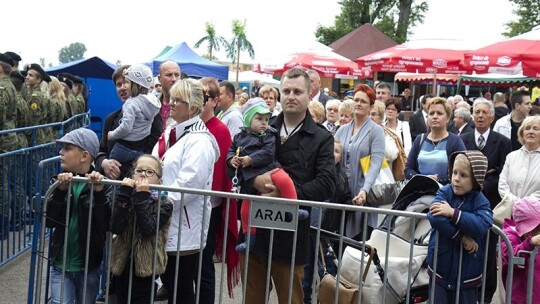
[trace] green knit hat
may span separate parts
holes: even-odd
[[[243,119],[244,127],[249,128],[251,124],[251,121],[255,114],[267,114],[271,113],[267,105],[263,99],[259,97],[255,97],[257,98],[252,98],[247,101],[242,108]]]

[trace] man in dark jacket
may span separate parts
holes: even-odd
[[[316,124],[309,114],[307,109],[310,99],[311,88],[309,76],[302,69],[294,68],[285,73],[281,81],[281,101],[284,111],[270,124],[278,131],[279,137],[277,141],[276,154],[277,160],[293,180],[299,200],[323,201],[331,198],[335,185],[335,172],[332,135],[321,126]],[[296,244],[293,244],[294,232],[275,230],[273,240],[270,239],[271,229],[257,229],[257,241],[246,265],[245,256],[242,257],[243,267],[248,267],[246,298],[246,303],[264,303],[266,286],[271,283],[265,281],[268,263],[270,243],[273,245],[271,262],[271,276],[277,292],[279,302],[283,303],[288,301],[290,283],[292,286],[292,303],[301,304],[303,300],[302,280],[303,276],[303,266],[307,261],[309,246],[309,221],[298,221]],[[279,192],[272,183],[269,172],[255,178],[252,185],[244,185],[244,187],[253,187],[263,193],[272,190],[265,196],[279,197]],[[291,262],[294,263],[292,282],[290,280]],[[293,245],[296,250],[293,257]],[[301,207],[309,211],[309,207]]]
[[[100,172],[110,179],[123,179],[123,177],[127,177],[131,167],[131,162],[123,164],[113,159],[109,159],[110,153],[116,142],[112,140],[108,141],[106,134],[117,127],[122,117],[122,109],[118,109],[107,116],[104,124],[103,135],[100,142],[99,153],[96,158],[95,161],[96,170]],[[151,128],[151,134],[144,139],[136,143],[136,145],[143,147],[146,153],[150,153],[152,150],[162,132],[162,126],[161,115],[159,112],[154,118]],[[128,69],[131,65],[122,65],[113,73],[112,78],[116,88],[117,94],[123,104],[130,96],[130,92],[126,89],[125,82],[125,78],[123,72]]]

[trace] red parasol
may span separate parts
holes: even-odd
[[[540,26],[531,31],[484,47],[465,53],[465,64],[478,73],[495,73],[516,74],[520,72],[520,66],[524,75],[530,77],[540,77]]]
[[[389,72],[415,72],[424,73],[463,74],[469,72],[462,66],[464,52],[474,48],[460,40],[414,40],[392,47],[358,58],[357,62],[360,68],[368,67],[374,71]]]
[[[310,50],[303,52],[297,52],[287,55],[279,57],[269,58],[253,66],[252,70],[259,73],[276,74],[282,74],[287,70],[294,67],[300,67],[306,69],[312,69],[317,71],[322,77],[333,78],[342,78],[349,79],[366,78],[371,76],[370,71],[359,69],[357,63],[330,50],[326,49],[322,50]]]

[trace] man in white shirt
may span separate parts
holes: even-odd
[[[221,120],[225,124],[229,130],[232,138],[238,133],[240,132],[240,129],[243,125],[242,119],[242,115],[240,107],[235,101],[235,87],[231,82],[227,81],[222,81],[219,85],[220,94],[219,99],[218,106],[221,111],[217,114],[217,118]]]

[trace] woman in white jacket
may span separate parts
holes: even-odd
[[[219,149],[215,138],[208,130],[199,116],[205,101],[205,96],[201,82],[193,79],[184,79],[174,84],[170,91],[172,105],[170,116],[174,121],[163,133],[153,150],[152,154],[163,160],[163,185],[180,188],[211,190],[214,164],[219,156]],[[208,196],[171,192],[168,196],[174,200],[174,207],[166,249],[169,257],[165,273],[162,279],[168,291],[168,303],[195,303],[194,281],[199,263],[199,255],[205,247],[211,212],[211,204]],[[178,272],[178,284],[174,286],[176,272]],[[176,293],[176,302],[172,301]],[[175,263],[179,263],[178,269]]]
[[[537,175],[540,170],[540,116],[529,116],[523,122],[518,131],[518,140],[523,146],[518,150],[509,153],[499,179],[499,194],[503,199],[506,195],[506,200],[513,202],[526,197],[531,197],[540,201],[540,180]]]

